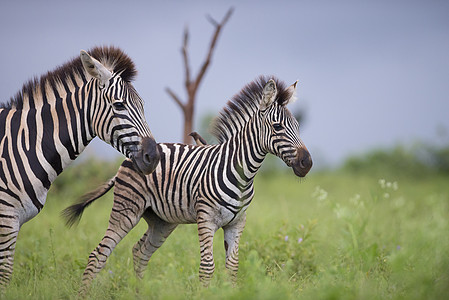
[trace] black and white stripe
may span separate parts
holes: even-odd
[[[80,57],[71,61],[39,78],[28,82],[16,96],[0,107],[0,284],[4,286],[9,282],[13,267],[13,260],[17,236],[21,225],[38,214],[45,204],[46,196],[52,182],[85,148],[94,137],[98,136],[135,162],[138,170],[147,173],[153,170],[159,159],[156,144],[144,117],[143,102],[130,83],[137,72],[130,58],[119,49],[112,47],[97,47],[88,52],[82,51]]]
[[[219,139],[219,144],[198,146],[162,143],[158,145],[161,156],[160,164],[152,174],[145,176],[138,173],[128,159],[123,163],[116,176],[98,190],[86,195],[83,201],[68,208],[64,212],[70,225],[77,222],[86,207],[114,186],[114,202],[108,228],[102,241],[89,257],[88,265],[84,273],[81,294],[85,293],[91,281],[102,268],[116,245],[139,221],[142,217],[148,222],[148,230],[136,244],[133,249],[135,271],[140,278],[151,256],[161,245],[178,224],[197,223],[200,244],[201,260],[199,272],[201,281],[207,285],[214,271],[213,247],[213,237],[218,228],[223,228],[226,253],[226,266],[235,278],[238,267],[238,243],[245,224],[246,210],[254,195],[253,181],[267,153],[275,154],[294,169],[296,175],[305,176],[313,165],[310,156],[299,136],[299,123],[284,106],[294,98],[296,84],[286,88],[281,82],[261,78],[246,87],[228,103],[215,122],[213,133]]]

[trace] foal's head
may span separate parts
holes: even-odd
[[[306,147],[302,141],[299,134],[299,123],[293,116],[290,111],[285,106],[294,101],[296,92],[296,82],[288,88],[278,92],[276,82],[271,78],[264,86],[258,114],[262,121],[261,137],[263,137],[262,146],[264,150],[281,158],[288,166],[292,168],[295,174],[300,177],[304,177],[308,173],[312,166],[312,159]]]

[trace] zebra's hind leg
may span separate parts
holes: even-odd
[[[20,227],[19,220],[14,216],[7,213],[2,212],[0,215],[0,281],[0,288],[3,289],[9,284],[13,270],[13,263],[14,259],[15,247]]]
[[[100,270],[104,267],[108,258],[116,246],[137,223],[140,219],[140,215],[128,208],[125,202],[116,201],[117,197],[116,196],[114,203],[109,222],[108,228],[103,238],[99,244],[89,256],[88,264],[83,274],[82,283],[79,293],[81,297],[85,296],[92,281]]]
[[[158,217],[151,209],[147,209],[143,216],[148,224],[148,229],[139,241],[134,245],[133,249],[133,253],[134,269],[138,278],[141,279],[143,278],[143,274],[153,253],[160,247],[177,226],[177,224],[168,223]]]
[[[231,277],[231,281],[235,284],[236,282],[238,269],[239,257],[238,259],[239,244],[240,238],[245,226],[246,220],[246,212],[240,218],[236,220],[232,223],[228,225],[223,227],[224,233],[224,245],[226,253],[226,267],[228,270]]]

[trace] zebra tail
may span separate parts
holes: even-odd
[[[115,176],[101,186],[93,191],[89,192],[82,196],[80,198],[79,202],[64,209],[61,214],[64,219],[66,219],[66,226],[71,227],[79,223],[83,213],[86,208],[97,199],[107,193],[115,184],[116,176]]]

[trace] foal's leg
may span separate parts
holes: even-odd
[[[84,272],[82,280],[82,285],[79,293],[82,297],[86,293],[92,281],[100,270],[105,266],[107,258],[109,257],[115,247],[138,222],[140,219],[140,214],[137,212],[132,210],[126,203],[117,201],[117,197],[115,197],[108,228],[102,240],[92,253],[90,254],[88,264]]]
[[[197,219],[198,231],[200,247],[200,256],[201,258],[199,270],[199,278],[204,286],[208,286],[214,272],[215,267],[213,255],[213,239],[214,235],[218,228],[214,221],[214,217],[215,213],[211,207],[205,204],[203,204],[204,202],[199,201],[196,208],[197,214]]]
[[[231,280],[235,283],[237,276],[238,267],[239,259],[238,260],[239,241],[242,233],[246,222],[246,212],[241,217],[233,222],[233,223],[223,227],[224,233],[224,244],[226,252],[226,266],[231,276]]]
[[[143,273],[146,268],[148,264],[149,260],[154,252],[163,244],[166,239],[173,231],[177,226],[177,224],[168,223],[158,217],[151,209],[147,209],[143,216],[148,224],[148,229],[139,241],[134,245],[133,250],[133,255],[134,267],[137,277],[141,279],[143,278]]]
[[[0,284],[1,290],[8,285],[13,271],[13,263],[15,251],[15,247],[20,227],[18,217],[16,217],[14,213],[2,212],[0,220]]]

